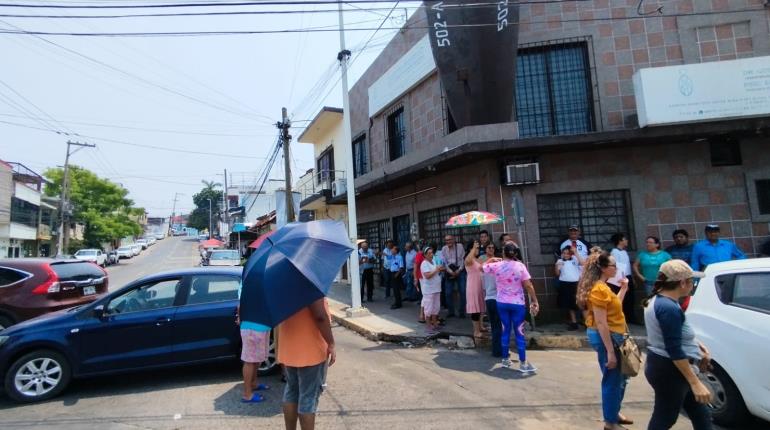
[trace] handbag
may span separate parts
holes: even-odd
[[[636,341],[628,332],[628,327],[627,329],[623,341],[618,347],[621,370],[622,374],[630,377],[634,377],[638,375],[641,368],[642,358],[642,353]]]

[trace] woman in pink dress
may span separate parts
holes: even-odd
[[[482,338],[481,314],[486,312],[485,305],[485,296],[483,286],[482,263],[478,261],[479,249],[480,245],[478,241],[468,242],[466,247],[467,250],[464,262],[467,274],[466,283],[466,312],[470,315],[473,326],[473,334],[475,338]]]

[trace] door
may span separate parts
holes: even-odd
[[[402,215],[404,216],[394,217],[392,221],[392,225],[394,237],[394,240],[398,246],[400,251],[403,251],[405,243],[411,241],[410,235],[410,231],[411,225],[409,215]]]
[[[159,279],[135,287],[113,298],[105,305],[104,315],[101,319],[97,317],[89,318],[77,335],[81,357],[81,373],[94,373],[117,370],[149,367],[169,364],[172,360],[172,348],[174,317],[180,292],[184,291],[182,277]]]
[[[235,315],[238,304],[238,292],[240,285],[240,277],[218,274],[190,276],[190,289],[184,305],[177,310],[174,329],[174,362],[186,362],[219,358],[238,355],[240,341],[240,331],[235,322]]]

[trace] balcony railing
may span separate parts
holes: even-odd
[[[299,183],[295,191],[299,192],[303,201],[311,196],[328,191],[331,195],[332,185],[336,180],[345,180],[346,176],[346,172],[343,170],[322,170],[311,176],[306,177],[305,180]]]

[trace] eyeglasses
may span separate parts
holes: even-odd
[[[608,264],[608,267],[617,267],[617,264]]]

